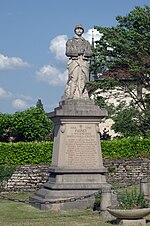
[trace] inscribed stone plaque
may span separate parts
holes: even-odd
[[[96,125],[94,124],[85,124],[77,123],[79,124],[74,123],[76,124],[67,124],[66,127],[66,145],[65,152],[66,166],[76,169],[98,169],[100,165],[99,162],[99,143],[96,130]]]

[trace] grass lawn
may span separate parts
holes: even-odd
[[[83,211],[65,211],[57,212],[47,211],[43,211],[36,209],[30,205],[21,203],[13,202],[5,200],[0,200],[0,226],[80,226],[78,225],[95,226],[100,225],[105,226],[110,225],[110,224],[100,218],[99,213],[96,211],[87,210]],[[22,197],[19,193],[18,195],[12,195],[12,197],[14,197],[22,199]]]
[[[62,211],[58,212],[48,211],[42,211],[35,208],[27,204],[15,202],[4,200],[0,200],[0,226],[99,226],[97,225],[104,226],[112,226],[113,221],[106,219],[102,218],[99,213],[98,211],[87,210],[83,211]],[[5,195],[21,199],[28,199],[29,195],[31,195],[31,193],[26,193],[22,194],[13,194]],[[147,218],[148,221],[147,226],[150,226],[150,214]]]

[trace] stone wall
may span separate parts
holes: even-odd
[[[43,183],[44,183],[47,181],[49,173],[49,165],[26,165],[24,166],[19,166],[11,177],[5,185],[5,187],[4,191],[18,192],[29,191],[34,191],[42,187]]]
[[[140,158],[136,159],[118,160],[105,160],[104,163],[105,167],[108,169],[107,180],[110,183],[115,183],[123,185],[127,185],[136,184],[140,182],[140,179],[145,178],[145,177],[149,179],[150,179],[150,159],[143,159]]]
[[[116,183],[121,185],[128,184],[128,185],[132,184],[139,183],[140,179],[145,177],[150,179],[150,159],[144,159],[138,158],[140,159],[114,160],[104,160],[104,166],[108,169],[107,178],[108,183],[112,184]],[[10,191],[13,192],[34,191],[42,187],[42,184],[46,182],[49,174],[48,165],[27,165],[25,166],[19,166],[16,170],[15,172],[5,185],[5,191],[8,192]]]

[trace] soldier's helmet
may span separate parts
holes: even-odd
[[[74,30],[75,32],[77,28],[81,28],[83,31],[84,33],[84,29],[83,26],[81,24],[77,24],[79,25],[76,25]]]

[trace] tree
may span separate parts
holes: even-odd
[[[139,114],[139,111],[130,106],[127,108],[122,107],[118,106],[116,110],[116,112],[114,116],[112,116],[113,121],[114,119],[115,124],[112,125],[112,129],[114,129],[116,133],[117,132],[118,132],[124,135],[124,137],[133,136],[138,136],[140,133],[139,123],[137,119],[137,115]]]
[[[25,141],[29,141],[27,142],[34,141],[41,141],[47,139],[47,137],[53,130],[53,122],[48,118],[46,113],[40,108],[34,107],[33,107],[21,112],[17,112],[11,115],[4,114],[0,114],[1,125],[0,132],[0,141],[6,142],[13,141],[11,142]]]
[[[131,79],[137,82],[138,88],[138,95],[135,97],[142,103],[141,90],[141,86],[148,88],[150,85],[150,31],[150,7],[146,6],[142,8],[138,6],[125,17],[119,16],[116,17],[118,24],[116,27],[106,28],[108,27],[95,27],[99,32],[103,34],[100,40],[96,42],[96,47],[94,50],[94,58],[95,64],[92,65],[94,71],[97,71],[97,73],[103,74],[103,77],[108,78],[112,77],[117,79],[126,78]]]
[[[42,108],[40,109],[44,110],[43,105],[41,99],[38,99],[37,103],[36,104],[37,109],[38,108]]]
[[[13,116],[12,121],[13,129],[12,133],[13,137],[16,137],[16,141],[40,141],[44,140],[51,130],[53,125],[52,121],[48,118],[45,112],[40,108],[36,108],[32,107],[22,112],[16,112]]]
[[[147,119],[147,110],[146,97],[143,93],[143,88],[150,89],[150,6],[144,6],[143,8],[136,6],[134,10],[130,12],[127,16],[117,16],[116,19],[118,22],[117,26],[109,28],[107,27],[101,27],[97,26],[95,27],[102,35],[99,41],[96,41],[96,46],[93,52],[93,60],[95,63],[91,65],[91,70],[99,75],[99,79],[95,82],[91,84],[92,89],[101,88],[104,90],[114,87],[117,85],[121,86],[129,92],[134,101],[135,106],[141,112],[139,120],[148,123],[147,128],[150,127],[150,123]],[[136,87],[137,92],[134,91]]]
[[[9,141],[10,134],[12,126],[12,116],[9,114],[4,114],[0,113],[0,141],[7,142]]]

